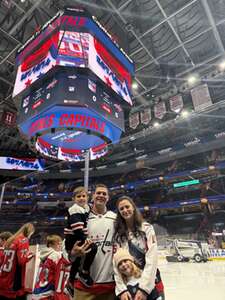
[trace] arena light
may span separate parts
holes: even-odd
[[[186,118],[189,116],[189,112],[187,110],[183,110],[181,113],[181,117]]]
[[[157,122],[156,122],[152,125],[156,128],[160,126],[161,125]]]
[[[132,84],[132,88],[133,90],[137,90],[138,89],[138,85],[137,82],[133,82]]]
[[[223,71],[225,70],[225,60],[221,61],[221,63],[219,64],[219,68],[222,72]]]
[[[191,85],[195,84],[198,80],[198,76],[196,75],[190,75],[187,79],[188,84]]]

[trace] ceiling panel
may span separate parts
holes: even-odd
[[[210,24],[207,18],[205,11],[200,2],[196,2],[183,10],[172,18],[171,19],[172,24],[174,28],[179,36],[182,42],[188,41],[188,40],[194,36],[199,34],[204,31],[210,27]]]
[[[208,32],[204,33],[190,42],[186,43],[186,47],[191,56],[191,57],[195,64],[201,63],[202,62],[210,58],[211,57],[218,55],[220,52],[220,50],[212,30]]]

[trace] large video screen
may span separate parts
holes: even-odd
[[[29,118],[32,118],[54,105],[72,106],[83,106],[88,107],[96,112],[122,130],[124,130],[124,114],[119,97],[113,95],[95,75],[87,72],[79,72],[79,70],[74,70],[70,69],[67,71],[57,73],[51,78],[40,88],[35,90],[29,95],[24,97],[21,104],[19,119],[19,125]]]
[[[93,72],[108,86],[127,102],[132,106],[131,93],[131,75],[113,55],[94,37],[91,34],[80,32],[60,31],[59,46],[59,51],[57,59],[57,64],[62,66],[81,67],[87,67]]]
[[[13,92],[13,97],[14,97],[31,86],[35,81],[39,80],[43,76],[51,69],[56,65],[56,60],[58,52],[58,43],[59,33],[55,33],[43,44],[35,51],[27,57],[25,59],[18,67],[16,79]]]
[[[118,62],[100,42],[88,33],[76,32],[60,31],[60,33],[55,33],[50,39],[31,55],[26,58],[19,67],[17,73],[13,96],[15,96],[23,91],[49,71],[53,67],[56,65],[71,67],[89,68],[93,72],[110,88],[132,106],[131,93],[131,76],[127,70]]]

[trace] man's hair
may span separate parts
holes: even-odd
[[[12,233],[7,231],[5,232],[0,233],[0,239],[5,240],[5,241],[9,239],[12,235]]]
[[[99,183],[95,186],[95,190],[98,188],[104,188],[108,190],[108,188],[105,184]]]
[[[62,238],[58,235],[54,235],[55,234],[51,235],[48,235],[46,239],[46,243],[47,247],[55,246],[57,243],[61,243],[62,242]]]
[[[79,186],[79,187],[74,188],[73,192],[73,196],[77,196],[76,195],[84,192],[88,194],[86,190],[83,186]]]

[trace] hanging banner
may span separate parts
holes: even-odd
[[[197,111],[201,110],[213,104],[212,103],[212,102],[208,87],[207,83],[202,85],[198,86],[192,89],[191,92],[192,100],[194,108]]]
[[[130,128],[135,129],[136,129],[140,122],[139,117],[139,112],[134,113],[130,114],[129,119],[129,124]]]
[[[161,101],[159,102],[156,104],[155,104],[154,108],[154,112],[155,118],[162,119],[166,113],[166,107],[165,102]]]
[[[171,111],[178,113],[183,109],[183,100],[181,95],[179,94],[177,95],[176,95],[170,98],[169,101]]]
[[[147,125],[148,125],[151,120],[151,109],[149,108],[148,108],[144,109],[144,110],[140,112],[140,119],[142,124]]]

